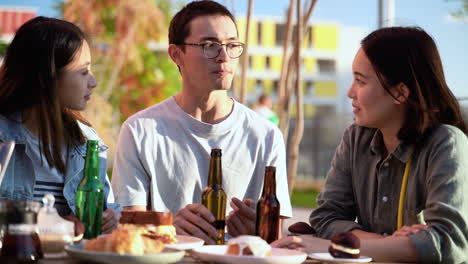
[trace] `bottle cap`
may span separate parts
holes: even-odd
[[[98,148],[98,140],[87,140],[87,148]]]
[[[222,154],[221,149],[215,149],[217,148],[213,149],[212,148],[211,155],[211,156],[220,157],[221,157]]]

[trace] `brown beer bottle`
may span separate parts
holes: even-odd
[[[222,187],[222,178],[221,155],[221,149],[212,149],[210,163],[208,179],[208,185],[204,190],[202,194],[202,204],[215,216],[215,220],[212,224],[218,230],[218,235],[215,239],[216,244],[220,245],[224,244],[225,226],[226,202],[227,198],[225,193]]]
[[[276,168],[273,166],[266,166],[265,170],[264,183],[262,195],[257,204],[256,227],[256,235],[260,237],[269,243],[273,242],[279,238],[280,226],[280,204],[276,196]]]

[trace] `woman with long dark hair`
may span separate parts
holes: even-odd
[[[371,256],[377,261],[427,262],[460,263],[468,259],[468,160],[468,148],[467,129],[458,103],[446,84],[442,64],[435,42],[423,29],[412,27],[391,27],[377,30],[364,38],[353,62],[354,80],[347,94],[352,100],[355,123],[347,129],[337,149],[323,189],[318,199],[318,207],[310,215],[310,222],[319,237],[328,239],[340,232],[351,232],[361,240],[361,255]],[[309,251],[326,250],[330,241],[308,236],[287,238],[276,242],[275,246],[305,246]]]
[[[108,232],[118,225],[120,206],[116,204],[106,175],[106,147],[86,120],[78,112],[84,110],[97,82],[91,71],[91,59],[90,48],[83,32],[75,25],[69,22],[53,18],[37,17],[27,22],[19,28],[7,50],[0,72],[0,141],[15,141],[16,147],[0,187],[0,199],[19,200],[40,200],[45,193],[53,193],[56,199],[55,204],[60,215],[76,220],[73,216],[75,209],[75,192],[83,176],[84,158],[86,151],[86,140],[91,139],[100,141],[100,177],[103,184],[106,200],[105,206],[106,210],[103,214],[103,231]]]

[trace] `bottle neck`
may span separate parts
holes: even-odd
[[[276,180],[275,175],[276,177],[276,172],[274,167],[266,167],[264,179],[264,182],[263,195],[276,195]]]
[[[87,144],[87,149],[85,163],[85,177],[92,177],[99,176],[99,160],[98,149],[98,145],[97,141],[91,140],[89,140]]]
[[[214,185],[222,186],[222,174],[221,161],[221,157],[212,156],[210,160],[210,165],[208,179],[208,185],[211,186],[216,186]]]

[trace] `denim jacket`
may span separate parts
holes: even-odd
[[[33,193],[35,182],[35,174],[33,164],[30,157],[31,151],[26,143],[25,128],[21,121],[21,116],[18,112],[9,116],[0,115],[0,142],[11,140],[15,141],[15,148],[2,182],[0,186],[0,199],[17,200],[33,200]],[[86,149],[86,144],[72,148],[68,154],[67,168],[64,180],[64,185],[63,194],[72,212],[75,213],[75,195],[77,188],[83,177]],[[105,208],[111,208],[120,212],[121,208],[115,201],[106,172],[107,166],[107,159],[106,152],[108,148],[98,136],[94,129],[77,121],[86,139],[99,141],[100,179],[104,186]]]

